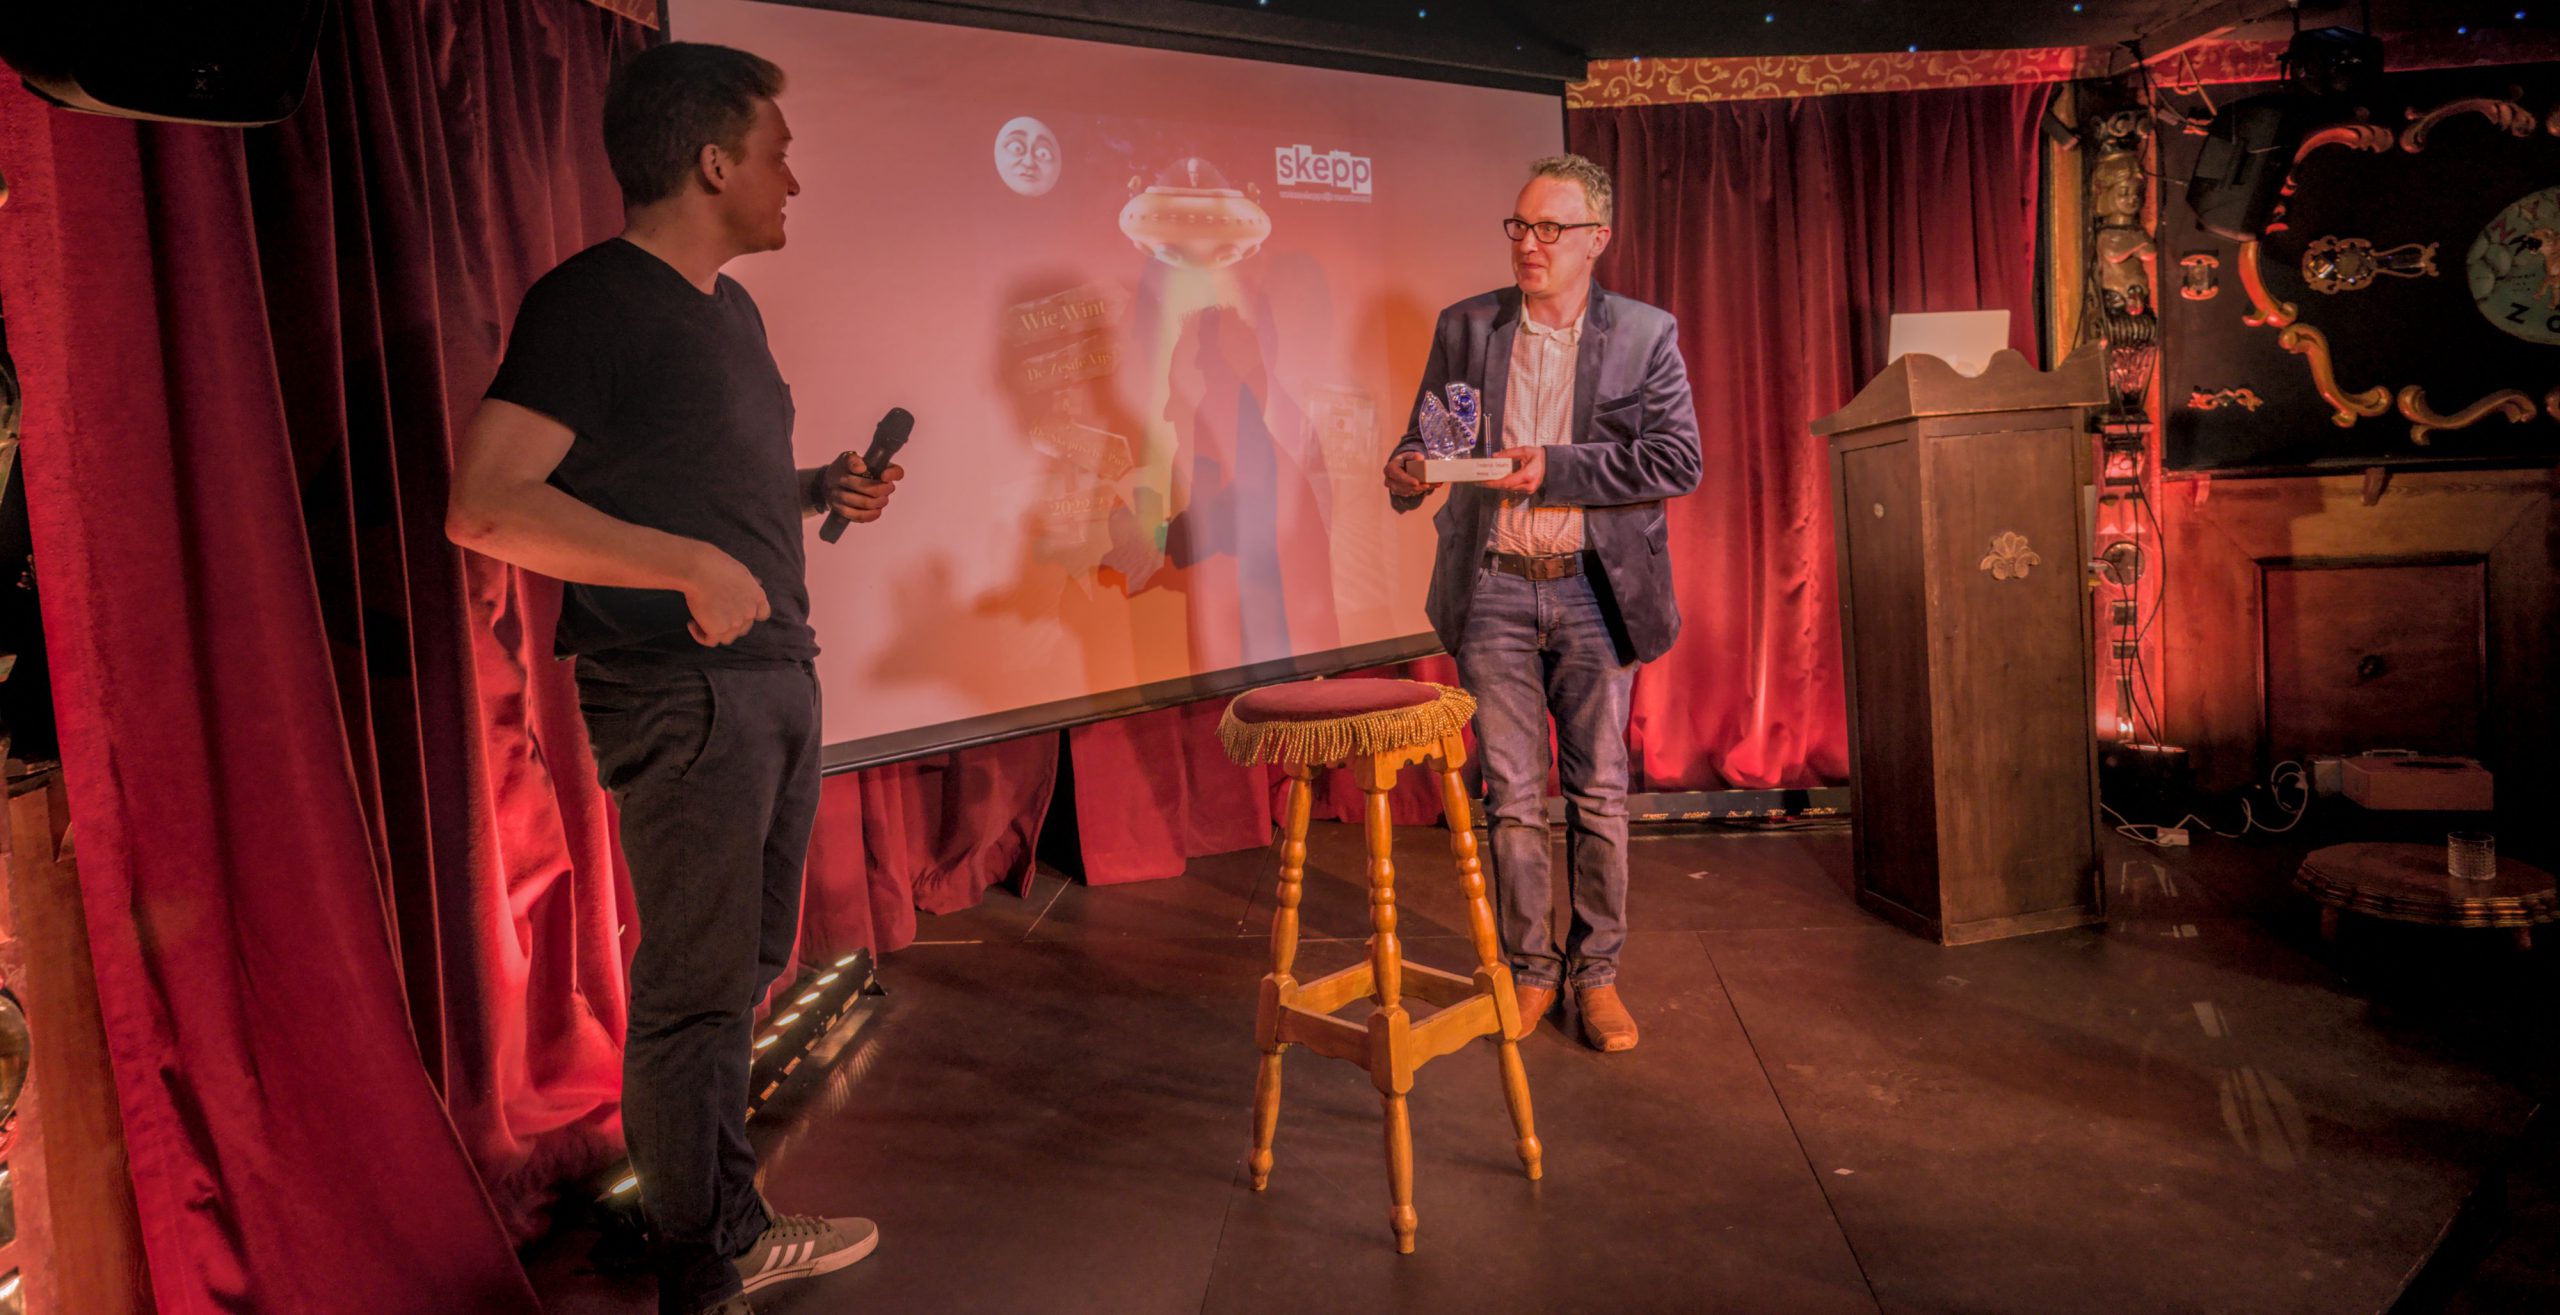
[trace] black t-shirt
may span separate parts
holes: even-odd
[[[745,288],[723,274],[707,295],[665,261],[617,237],[578,253],[539,280],[527,293],[489,397],[541,412],[572,429],[575,439],[549,481],[571,496],[617,519],[710,543],[738,560],[765,587],[772,614],[730,645],[714,648],[697,643],[686,628],[691,614],[679,592],[567,584],[555,638],[557,655],[607,652],[705,664],[770,665],[805,662],[817,652],[807,613],[801,495],[792,454],[793,403],[766,343],[761,316]]]

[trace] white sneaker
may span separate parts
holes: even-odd
[[[734,1260],[747,1294],[775,1284],[828,1273],[850,1266],[870,1254],[877,1246],[880,1232],[869,1219],[775,1215],[755,1245]]]

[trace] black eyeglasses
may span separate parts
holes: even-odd
[[[1570,224],[1562,224],[1550,221],[1529,222],[1513,217],[1503,220],[1503,229],[1508,240],[1516,242],[1524,235],[1534,232],[1540,244],[1554,244],[1566,231],[1606,226],[1598,221]]]

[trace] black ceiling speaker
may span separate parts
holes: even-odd
[[[2308,116],[2308,101],[2288,93],[2272,93],[2225,104],[2215,116],[2200,147],[2186,196],[2201,228],[2236,241],[2250,241],[2262,236],[2279,200]]]
[[[2217,113],[2201,145],[2187,197],[2202,229],[2242,242],[2262,236],[2275,211],[2299,144],[2313,125],[2346,121],[2358,103],[2369,103],[2379,91],[2384,69],[2383,46],[2378,37],[2344,28],[2332,27],[2297,32],[2282,58],[2285,90],[2230,103]]]
[[[234,0],[219,4],[193,0],[12,0],[0,6],[0,57],[36,95],[66,108],[122,117],[232,126],[272,123],[294,112],[309,83],[326,0]]]

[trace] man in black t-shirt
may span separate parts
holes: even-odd
[[[640,54],[616,76],[605,107],[605,145],[626,203],[625,233],[566,260],[527,292],[496,379],[459,444],[447,532],[458,545],[566,581],[555,650],[576,660],[580,702],[603,785],[617,800],[642,937],[631,967],[623,1099],[624,1127],[653,1241],[663,1315],[747,1315],[749,1291],[845,1266],[869,1253],[879,1236],[868,1220],[771,1216],[761,1199],[744,1127],[754,1007],[792,958],[802,870],[818,797],[819,714],[804,574],[803,519],[829,510],[857,523],[878,519],[902,471],[868,472],[851,452],[807,471],[793,466],[793,408],[748,292],[719,271],[733,257],[782,247],[784,204],[799,188],[786,162],[781,70],[759,57],[722,47],[675,42]]]

